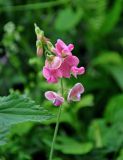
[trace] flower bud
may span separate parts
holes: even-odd
[[[43,49],[42,42],[39,40],[36,41],[37,52],[37,56],[39,56],[39,57],[43,55]]]
[[[41,57],[43,54],[43,48],[37,47],[37,56]]]
[[[53,44],[49,41],[47,41],[47,46],[50,51],[53,52],[54,48]]]
[[[35,28],[35,32],[37,36],[38,41],[39,40],[43,40],[42,39],[44,36],[44,31],[43,31],[35,24],[34,23]]]

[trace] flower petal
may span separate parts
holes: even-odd
[[[71,69],[71,71],[75,78],[78,76],[76,75],[80,75],[85,73],[85,68],[83,67],[77,68],[79,67],[73,66]]]
[[[72,89],[71,88],[68,94],[67,100],[70,101],[80,101],[81,95],[84,91],[84,88],[82,84],[80,83],[78,83],[74,85]]]
[[[54,102],[55,107],[56,106],[60,106],[64,101],[64,98],[58,95],[57,96],[57,97]]]
[[[62,76],[62,74],[60,70],[58,69],[50,69],[45,66],[43,68],[43,75],[47,80],[48,83],[57,83],[58,82],[58,78],[61,78]]]
[[[77,66],[79,63],[79,59],[75,56],[69,56],[65,58],[65,63],[66,61],[68,65],[72,67],[73,66]]]
[[[62,63],[62,58],[58,57],[59,56],[54,56],[52,57],[50,58],[52,59],[46,59],[45,64],[45,66],[49,68],[50,69],[58,69]]]
[[[49,91],[45,92],[45,97],[46,99],[54,101],[56,98],[56,93],[52,91]]]
[[[73,50],[74,46],[73,44],[69,44],[68,46],[60,39],[58,39],[56,45],[55,43],[55,47],[54,50],[53,50],[56,55],[62,57],[64,57],[72,55],[71,51]]]
[[[45,91],[45,98],[51,101],[52,101],[55,106],[59,106],[64,102],[64,98],[60,96],[60,95],[55,92],[51,91],[47,91],[46,93]]]
[[[72,44],[70,44],[68,45],[69,51],[72,51],[74,49],[74,45]]]

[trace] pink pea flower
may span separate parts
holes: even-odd
[[[48,57],[45,62],[45,66],[50,69],[57,69],[61,66],[62,62],[62,58],[61,58],[57,56],[50,56],[52,57]]]
[[[45,94],[46,99],[47,99],[51,101],[52,101],[55,106],[59,106],[64,102],[64,98],[55,92],[51,91],[49,91],[45,92]]]
[[[71,88],[68,94],[67,100],[70,102],[71,101],[80,101],[81,95],[84,91],[84,88],[82,84],[81,83],[77,83],[73,86],[72,90]]]
[[[86,73],[85,72],[85,68],[83,67],[77,68],[79,67],[74,66],[71,68],[71,72],[76,79],[78,74],[79,75]]]
[[[68,46],[60,39],[58,39],[56,44],[55,45],[54,51],[56,54],[57,55],[61,57],[65,57],[73,54],[70,52],[74,49],[74,45],[73,44],[69,44]]]
[[[43,68],[43,75],[47,80],[48,83],[57,83],[58,82],[58,78],[62,78],[62,75],[60,70],[58,69],[51,69],[45,66]]]
[[[66,78],[70,78],[71,69],[73,66],[77,66],[79,63],[79,59],[75,56],[70,55],[72,56],[67,56],[62,63],[59,69],[61,72],[63,77]]]

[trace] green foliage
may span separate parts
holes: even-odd
[[[21,96],[18,94],[13,93],[6,97],[0,97],[0,127],[2,131],[0,134],[1,139],[0,144],[3,144],[3,140],[2,135],[4,138],[4,136],[6,132],[4,134],[4,130],[12,125],[20,123],[29,121],[40,122],[44,121],[52,117],[45,109],[40,107],[41,106],[36,105],[34,101],[33,101],[29,98],[25,96],[26,95]]]
[[[108,121],[112,123],[122,122],[123,120],[123,115],[122,117],[123,111],[123,104],[122,106],[123,102],[123,94],[119,94],[121,95],[117,95],[112,98],[109,102],[106,109],[105,116]]]
[[[60,84],[47,84],[41,73],[44,63],[44,57],[40,58],[36,57],[36,49],[35,44],[36,38],[34,30],[34,22],[44,31],[46,36],[55,44],[56,40],[59,38],[63,39],[67,44],[72,43],[75,45],[74,54],[80,58],[80,65],[84,66],[86,70],[85,74],[75,79],[74,77],[64,80],[65,96],[67,97],[68,90],[77,82],[83,83],[85,90],[80,102],[69,103],[65,102],[63,107],[62,114],[60,121],[60,129],[58,135],[56,148],[54,154],[54,160],[123,160],[123,154],[123,93],[123,28],[122,16],[123,12],[123,0],[62,0],[35,0],[15,1],[8,0],[4,1],[0,1],[0,21],[1,23],[0,36],[0,106],[0,160],[35,160],[40,159],[47,160],[53,135],[56,118],[51,116],[57,114],[58,108],[53,106],[51,102],[45,100],[44,96],[44,92],[48,90],[60,91]],[[9,94],[10,89],[14,93]],[[49,115],[48,109],[51,113]]]
[[[109,11],[106,17],[105,16],[105,20],[101,28],[101,30],[102,34],[106,34],[112,31],[112,30],[115,26],[120,18],[121,13],[123,8],[122,3],[123,5],[123,1],[121,0],[117,0],[115,1],[114,2],[113,7]]]
[[[76,28],[76,26],[80,21],[82,17],[83,12],[81,12],[83,11],[79,8],[78,7],[76,11],[73,11],[71,7],[64,9],[60,11],[55,22],[55,26],[57,30],[64,31],[68,31],[72,29],[74,29],[75,26]]]
[[[73,139],[71,139],[67,137],[59,137],[58,139],[58,143],[56,145],[56,150],[60,150],[62,153],[67,154],[77,155],[80,154],[85,154],[91,151],[93,147],[93,144],[91,142],[81,143]]]

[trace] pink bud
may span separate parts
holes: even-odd
[[[37,56],[41,57],[43,54],[43,48],[39,47],[37,47]]]
[[[80,101],[81,95],[84,91],[84,88],[82,84],[81,83],[77,83],[73,86],[72,90],[71,88],[68,94],[67,100],[70,101]]]
[[[51,101],[52,101],[55,106],[59,106],[64,102],[64,98],[55,92],[51,91],[49,91],[45,92],[45,94],[46,99],[47,99]]]

